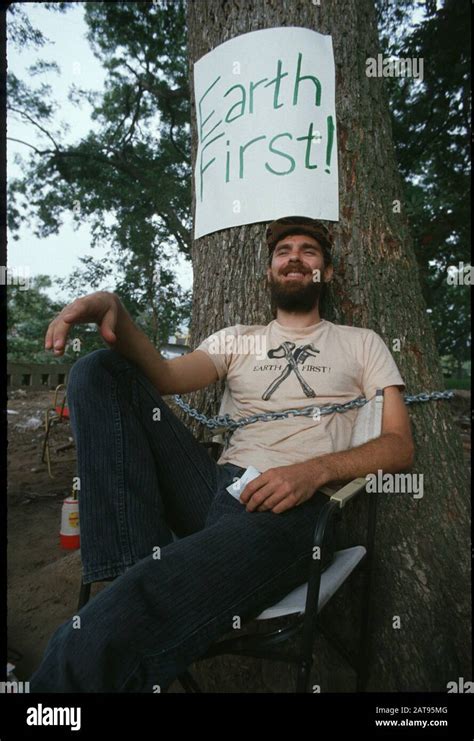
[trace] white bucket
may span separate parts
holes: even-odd
[[[62,549],[76,549],[80,547],[79,511],[78,500],[69,498],[63,501],[61,516],[60,542]]]

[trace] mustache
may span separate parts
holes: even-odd
[[[304,274],[311,272],[301,264],[293,264],[289,266],[288,266],[280,271],[280,274],[286,275],[287,273],[294,272],[300,272]]]

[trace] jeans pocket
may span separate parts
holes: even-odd
[[[218,489],[224,488],[230,484],[235,480],[240,479],[246,469],[240,466],[238,466],[235,464],[227,463],[222,465],[218,465],[220,472],[218,478]]]
[[[219,498],[225,502],[228,497],[237,501],[227,490],[227,487],[240,479],[246,469],[243,468],[234,464],[225,464],[225,469],[219,477],[218,482],[218,487],[216,493],[216,499]]]
[[[243,504],[229,493],[225,488],[221,488],[217,493],[210,507],[206,521],[206,526],[213,523],[223,515],[228,514],[240,514],[241,511],[245,511],[245,508]]]

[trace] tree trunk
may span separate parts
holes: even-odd
[[[381,335],[391,350],[394,338],[400,338],[401,352],[393,353],[409,393],[444,389],[443,376],[419,282],[417,263],[403,206],[402,182],[396,166],[388,106],[383,79],[366,77],[366,57],[377,57],[379,44],[373,0],[345,0],[343,13],[335,1],[326,0],[319,6],[307,0],[232,0],[208,0],[188,3],[189,73],[192,110],[192,162],[193,176],[197,149],[196,110],[193,86],[193,62],[221,43],[240,34],[271,27],[302,26],[333,36],[336,71],[336,103],[340,191],[340,221],[333,224],[335,274],[322,316],[335,323],[371,328]],[[448,681],[470,678],[470,611],[468,486],[459,431],[454,426],[449,402],[443,401],[409,406],[416,447],[415,473],[424,473],[424,497],[416,500],[408,495],[379,496],[377,524],[369,691],[446,691]],[[192,242],[194,276],[191,348],[218,329],[235,324],[263,324],[273,319],[265,279],[267,251],[264,241],[265,222],[226,229]],[[206,691],[247,692],[294,691],[294,669],[287,665],[231,656],[200,662],[192,666]],[[322,638],[316,640],[311,683],[320,685],[322,691],[355,691],[354,674]],[[360,583],[356,577],[323,611],[321,618],[353,646],[357,628]],[[365,542],[366,498],[362,497],[345,510],[337,548]],[[223,389],[223,382],[186,398],[206,414],[216,414]],[[189,425],[198,438],[203,439],[203,427]],[[402,200],[401,214],[393,210],[393,200]]]

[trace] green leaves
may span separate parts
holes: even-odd
[[[76,104],[89,103],[94,126],[86,136],[72,146],[64,143],[52,89],[43,82],[36,88],[10,74],[8,99],[11,113],[37,131],[43,130],[44,146],[31,147],[23,178],[12,180],[9,185],[9,225],[13,239],[20,226],[28,226],[39,238],[57,233],[66,214],[71,212],[77,225],[87,220],[92,232],[91,248],[99,245],[109,247],[107,260],[98,260],[91,256],[81,258],[81,264],[67,279],[58,282],[73,298],[84,293],[84,288],[116,290],[133,316],[154,342],[165,342],[190,315],[190,295],[181,290],[169,265],[177,251],[190,256],[190,212],[191,208],[189,119],[190,112],[186,47],[185,9],[183,1],[164,0],[159,3],[88,3],[83,5],[91,47],[107,72],[105,88],[101,93],[85,89],[86,78],[79,78],[80,84],[70,90],[69,99]],[[40,60],[29,69],[33,78],[58,69],[57,63]],[[33,33],[24,14],[17,14],[18,22],[26,25],[20,43]],[[34,352],[34,348],[18,340],[13,351]],[[163,285],[155,278],[157,267],[162,268]],[[40,315],[51,314],[46,305]]]
[[[461,354],[467,358],[470,343],[468,300],[469,289],[465,286],[447,286],[447,265],[469,262],[470,228],[470,114],[470,4],[449,0],[418,5],[412,0],[401,0],[395,4],[387,0],[377,0],[383,52],[387,56],[424,58],[424,82],[415,84],[411,78],[387,78],[384,82],[389,89],[393,131],[399,165],[405,181],[405,198],[424,295],[441,352]],[[410,20],[416,4],[419,12]]]

